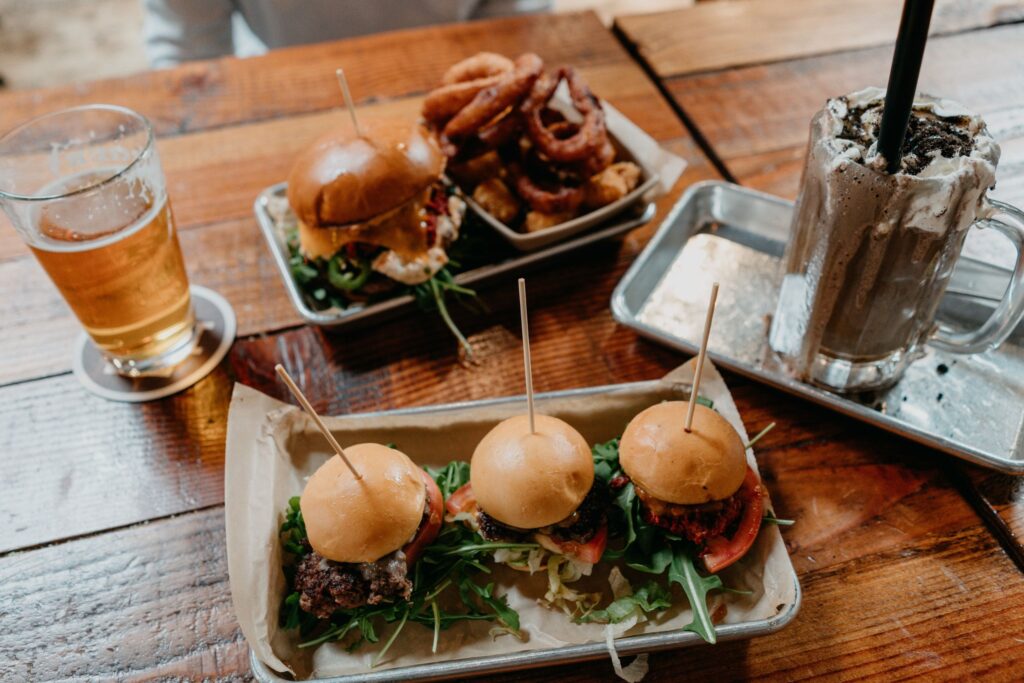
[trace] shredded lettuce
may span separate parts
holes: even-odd
[[[565,557],[560,555],[552,555],[548,558],[547,567],[548,587],[540,603],[546,606],[559,609],[571,616],[575,616],[586,613],[599,603],[602,597],[601,593],[585,593],[570,588],[567,584],[578,581],[583,575],[581,566]]]

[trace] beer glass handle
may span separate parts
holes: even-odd
[[[1024,317],[1024,211],[1000,201],[987,199],[991,215],[1004,215],[1012,219],[1012,223],[989,217],[985,220],[986,226],[997,230],[1010,239],[1017,251],[1016,265],[1003,297],[991,316],[982,326],[975,330],[964,332],[954,332],[942,324],[930,343],[938,348],[952,352],[970,354],[979,353],[998,346],[1008,337]]]

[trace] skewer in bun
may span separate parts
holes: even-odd
[[[318,469],[308,481],[300,501],[301,509],[309,541],[315,551],[329,560],[348,563],[373,562],[401,548],[411,540],[423,521],[427,491],[426,480],[430,478],[402,452],[379,444],[365,443],[347,447],[344,452],[362,476],[358,481],[339,456],[334,456]]]
[[[494,427],[477,446],[471,460],[471,479],[478,504],[487,513],[503,524],[520,529],[533,529],[557,523],[567,518],[577,509],[592,487],[594,479],[594,466],[589,446],[581,434],[562,420],[547,415],[535,414],[535,432],[531,433],[528,415],[520,415],[505,420]]]
[[[682,401],[670,401],[651,406],[634,417],[625,430],[619,448],[621,466],[633,481],[656,498],[669,503],[695,505],[728,498],[739,489],[745,477],[747,464],[743,441],[732,426],[718,412],[699,404],[694,407],[693,421],[689,432],[684,427],[688,404]]]

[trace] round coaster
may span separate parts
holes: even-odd
[[[208,375],[226,355],[235,337],[236,319],[230,304],[220,295],[208,288],[192,285],[190,291],[200,333],[199,343],[188,358],[170,370],[168,376],[148,376],[132,378],[119,375],[104,359],[86,333],[82,332],[76,342],[73,359],[73,373],[87,390],[105,399],[124,402],[145,402],[169,396],[190,387]]]

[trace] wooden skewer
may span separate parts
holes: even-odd
[[[694,380],[689,401],[684,428],[687,433],[691,431],[694,412],[706,356],[710,332],[720,283],[714,282],[712,289],[704,327],[702,342],[699,350]]]
[[[276,364],[275,370],[304,410],[311,418],[340,458],[344,461],[357,480],[361,480],[362,476],[349,460],[344,451],[333,435],[313,408],[297,385],[282,365]]]
[[[343,68],[337,68],[336,74],[345,102],[351,117],[356,134],[360,137],[364,137],[363,133],[356,114],[356,110],[344,72]]]
[[[535,433],[534,392],[532,378],[532,369],[526,294],[524,278],[519,278],[518,283],[522,331],[526,392],[527,398],[530,433]]]

